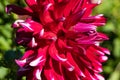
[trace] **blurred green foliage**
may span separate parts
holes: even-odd
[[[103,3],[101,4],[96,8],[95,7],[94,14],[96,14],[100,13],[105,14],[103,15],[107,18],[107,22],[105,26],[103,27],[99,27],[101,28],[97,29],[104,33],[106,33],[109,37],[110,38],[109,41],[104,41],[101,45],[107,48],[111,51],[111,55],[109,57],[108,61],[105,63],[104,64],[103,70],[104,68],[103,74],[106,78],[106,80],[120,80],[120,0],[103,0]]]
[[[104,70],[102,74],[105,76],[106,80],[120,80],[120,0],[103,0],[102,4],[101,4],[97,7],[94,9],[93,14],[98,14],[102,13],[107,19],[107,24],[103,27],[101,27],[97,30],[107,34],[110,38],[110,40],[108,41],[104,41],[101,45],[107,48],[111,51],[111,56],[110,54],[109,59],[106,63],[102,64],[104,65],[103,68]],[[13,23],[17,18],[18,17],[14,14],[8,15],[5,13],[5,6],[9,4],[15,4],[21,6],[25,6],[24,1],[25,0],[0,0],[0,80],[16,80],[16,78],[18,66],[16,65],[14,60],[19,58],[21,57],[23,52],[21,51],[25,49],[23,49],[20,47],[16,46],[15,42],[14,41],[14,32],[12,28],[11,27],[11,23]]]
[[[22,52],[20,48],[18,46],[17,48],[14,40],[14,32],[12,28],[11,27],[11,23],[13,23],[17,17],[15,14],[9,15],[8,16],[5,12],[5,6],[9,4],[12,4],[23,5],[22,2],[23,1],[17,0],[0,0],[0,80],[16,80],[17,70],[18,66],[16,65],[15,60],[16,59],[20,58],[22,56]]]

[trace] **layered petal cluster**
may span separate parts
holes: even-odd
[[[8,14],[12,12],[16,13],[17,14],[23,18],[20,19],[15,21],[12,25],[13,28],[16,29],[16,39],[17,44],[24,46],[26,50],[22,58],[18,60],[15,60],[16,62],[20,67],[19,71],[18,69],[19,80],[22,76],[26,76],[26,80],[104,80],[104,76],[103,78],[99,73],[102,72],[102,62],[106,61],[107,59],[106,53],[107,54],[111,54],[108,52],[110,51],[105,48],[99,46],[100,43],[104,40],[108,40],[108,37],[104,34],[99,32],[95,29],[99,26],[104,26],[106,21],[102,14],[97,15],[93,16],[91,14],[93,8],[99,4],[100,4],[100,0],[95,1],[91,0],[25,0],[25,1],[28,6],[24,8],[16,6],[17,5],[9,5],[6,7],[6,11]]]

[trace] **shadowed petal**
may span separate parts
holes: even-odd
[[[19,15],[31,15],[32,13],[25,9],[21,7],[14,5],[7,5],[6,10],[6,11],[9,15],[12,11],[13,12]]]

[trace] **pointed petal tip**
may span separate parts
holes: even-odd
[[[37,68],[35,75],[37,79],[37,80],[41,80],[41,71],[38,69]]]
[[[109,55],[111,54],[109,50],[106,50],[105,53]]]
[[[13,28],[17,28],[21,26],[20,25],[19,23],[23,23],[25,21],[23,20],[19,19],[15,21],[12,25]]]
[[[39,37],[42,37],[44,34],[44,29],[41,29],[39,35]]]
[[[91,3],[96,4],[101,4],[102,0],[91,0]]]
[[[102,72],[103,72],[102,68],[98,68],[97,71]]]
[[[104,62],[108,60],[108,57],[106,56],[102,56],[99,58],[101,62]]]
[[[41,58],[43,58],[43,56],[40,56],[40,57],[36,59],[29,63],[30,66],[36,66],[43,62],[44,61],[46,60]]]
[[[23,67],[26,63],[26,59],[22,60],[17,60],[16,58],[15,61],[20,67]]]
[[[63,62],[67,61],[67,59],[60,56],[57,49],[56,48],[54,43],[52,44],[51,45],[49,49],[49,53],[52,58],[58,61]]]
[[[74,69],[74,67],[69,67],[68,69],[69,71],[73,71]]]
[[[106,79],[102,76],[98,74],[95,74],[95,75],[98,79],[99,80],[104,80]]]
[[[7,5],[5,8],[5,12],[9,15],[11,14],[12,10],[11,5]]]
[[[64,62],[68,60],[65,58],[63,58],[58,55],[56,55],[56,59],[59,59],[57,60]]]

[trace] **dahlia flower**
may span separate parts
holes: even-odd
[[[21,17],[12,24],[12,26],[16,31],[16,39],[17,44],[24,46],[26,50],[24,54],[20,59],[14,61],[16,61],[16,62],[20,67],[18,71],[18,78],[21,79],[25,75],[27,80],[104,80],[104,77],[99,73],[102,72],[102,63],[106,61],[108,59],[107,58],[106,54],[110,54],[108,49],[104,48],[99,45],[102,41],[107,40],[108,40],[108,37],[104,34],[96,31],[97,27],[105,25],[106,20],[103,16],[102,14],[92,16],[91,13],[93,8],[102,2],[99,0],[95,1],[87,0],[25,0],[25,1],[28,6],[24,8],[16,6],[17,5],[9,5],[6,7],[6,11],[8,14],[12,12],[17,14]]]

